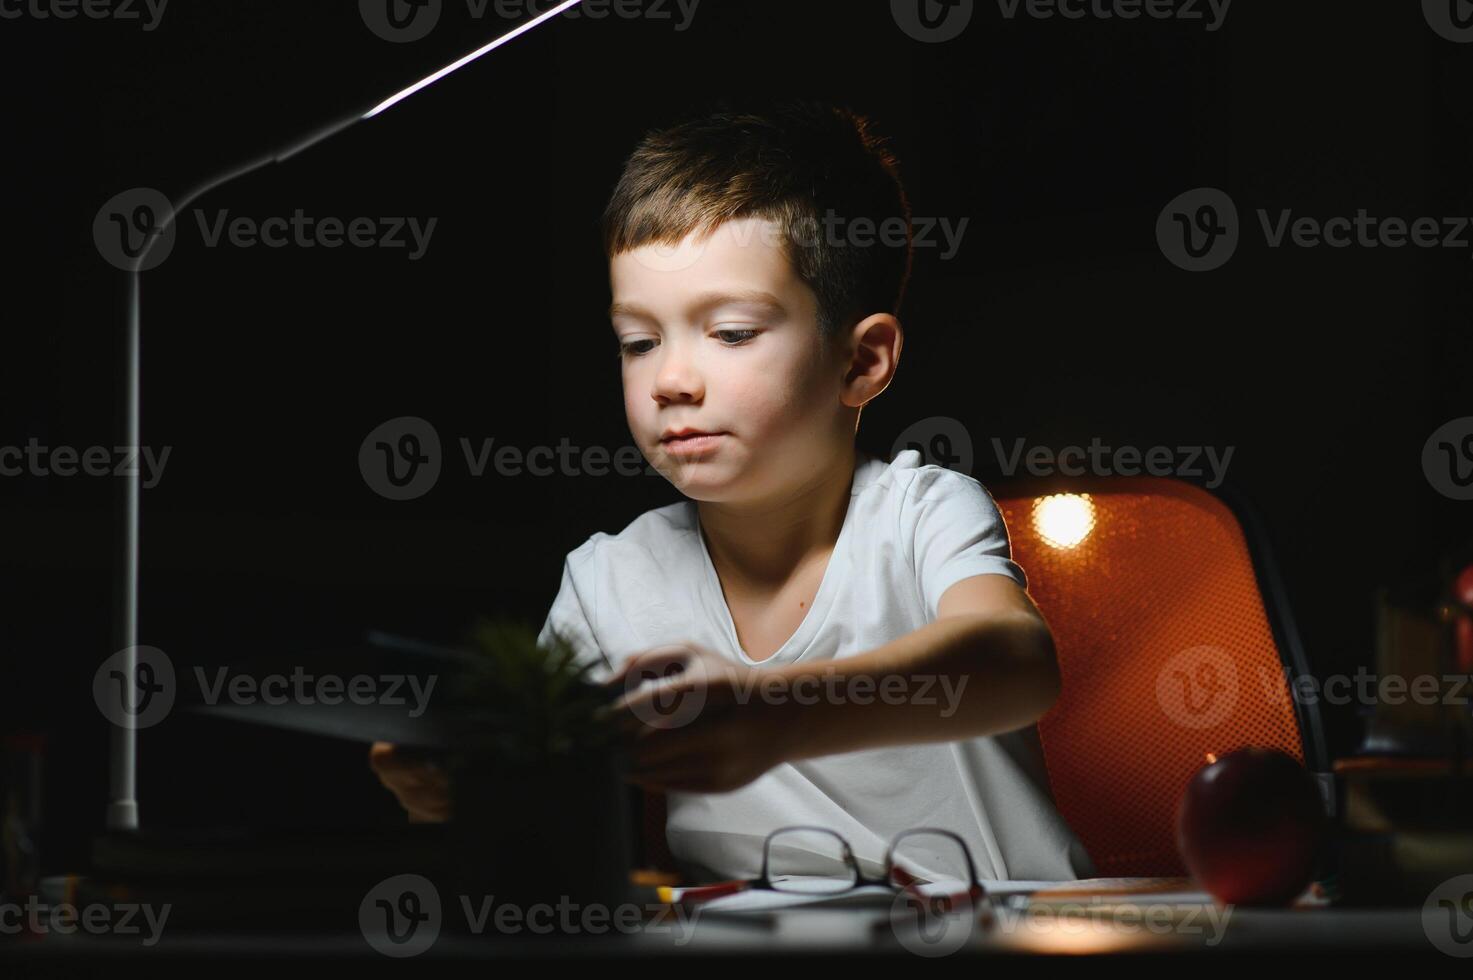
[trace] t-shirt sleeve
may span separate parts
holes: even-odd
[[[596,609],[596,579],[584,571],[591,571],[586,560],[591,554],[592,541],[569,554],[563,565],[561,583],[538,637],[539,646],[548,643],[554,631],[571,644],[579,661],[594,664],[588,675],[591,680],[602,681],[612,674],[597,641],[594,628]]]
[[[989,493],[977,480],[964,474],[934,465],[921,468],[907,494],[903,520],[907,521],[912,531],[914,566],[918,587],[930,621],[936,620],[940,599],[949,587],[962,579],[981,574],[1002,574],[1011,578],[1026,590],[1028,581],[1022,568],[1012,560],[1010,542],[1003,517]]]

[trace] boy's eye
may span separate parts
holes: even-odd
[[[726,330],[716,331],[717,336],[721,337],[728,346],[741,346],[755,337],[760,331],[752,329]],[[652,345],[656,342],[652,340],[637,340],[620,343],[618,347],[618,353],[620,357],[638,357],[649,352],[649,348],[640,345]]]
[[[639,340],[628,342],[620,343],[618,352],[620,357],[629,356],[639,356],[649,351],[646,350],[635,350],[635,348],[643,344],[653,344],[655,341],[647,340]]]

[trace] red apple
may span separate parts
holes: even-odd
[[[1249,747],[1230,752],[1195,773],[1177,809],[1177,842],[1186,866],[1202,888],[1222,903],[1249,906],[1287,906],[1312,882],[1315,862],[1327,823],[1317,783],[1296,759],[1274,748]]]

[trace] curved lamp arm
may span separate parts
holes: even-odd
[[[124,446],[141,447],[140,400],[141,277],[149,254],[180,211],[207,193],[238,178],[273,163],[280,163],[364,120],[372,118],[473,61],[583,1],[567,0],[362,112],[327,125],[277,151],[232,168],[199,184],[163,215],[127,271],[129,280],[122,413]],[[136,704],[138,679],[137,646],[139,555],[140,469],[135,467],[122,478],[119,521],[120,529],[114,581],[113,650],[124,651],[122,696],[127,704]],[[105,827],[109,830],[137,831],[139,822],[136,794],[136,728],[114,724],[111,733],[109,772],[110,788]]]

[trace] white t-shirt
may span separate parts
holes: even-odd
[[[667,644],[692,642],[756,667],[821,661],[862,654],[935,621],[941,594],[960,579],[980,574],[1005,574],[1026,588],[1025,572],[1010,558],[1010,544],[1000,512],[984,487],[970,476],[923,462],[917,450],[907,449],[889,463],[859,450],[848,512],[814,601],[796,632],[768,660],[754,661],[743,651],[699,526],[696,503],[688,500],[645,512],[616,535],[598,531],[566,556],[561,585],[539,637],[544,642],[554,626],[584,656],[602,665],[601,651],[615,668],[629,655]],[[983,879],[1065,880],[1096,875],[1091,858],[1057,810],[1049,790],[1036,724],[1001,735],[862,750],[780,764],[744,787],[725,793],[668,793],[667,842],[672,853],[696,882],[758,876],[765,836],[778,827],[801,824],[830,828],[848,840],[866,875],[880,875],[887,846],[899,831],[939,826],[962,836]],[[595,680],[611,676],[607,667],[590,671]],[[939,686],[932,692],[939,705],[949,704]]]

